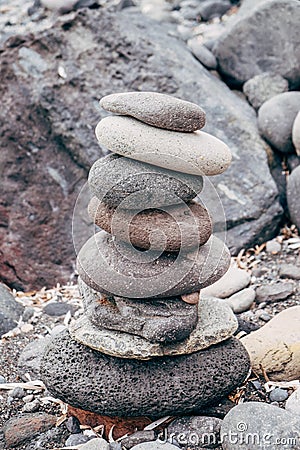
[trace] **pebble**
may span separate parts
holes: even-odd
[[[5,377],[1,375],[0,376],[0,384],[8,383],[7,382],[7,381]]]
[[[73,434],[77,434],[81,433],[80,424],[79,420],[76,417],[70,416],[65,423],[65,425],[68,431]]]
[[[243,91],[247,98],[250,104],[256,109],[260,108],[262,104],[271,98],[288,90],[288,81],[280,75],[275,73],[268,72],[264,72],[252,78],[246,82],[243,86]]]
[[[8,332],[17,326],[19,320],[23,313],[24,308],[21,304],[16,301],[9,288],[4,284],[0,282],[0,339],[3,334]]]
[[[300,92],[295,91],[291,91],[276,95],[262,105],[258,112],[258,123],[259,129],[263,137],[273,146],[278,150],[285,153],[294,152],[294,147],[292,141],[292,130],[294,121],[300,108]]]
[[[23,401],[26,403],[32,402],[34,399],[34,395],[32,394],[28,394],[30,395],[25,395],[27,396],[23,397]]]
[[[300,388],[299,388],[293,392],[289,397],[286,402],[285,407],[286,410],[295,415],[300,416]]]
[[[70,331],[71,337],[83,344],[100,352],[113,356],[122,358],[147,359],[160,356],[171,355],[181,355],[188,354],[199,351],[221,342],[231,337],[238,327],[237,321],[230,307],[224,302],[220,300],[211,298],[212,299],[204,299],[199,302],[199,318],[198,323],[187,339],[177,343],[163,344],[153,343],[139,336],[119,331],[113,331],[96,327],[90,322],[86,316],[82,316],[71,324]]]
[[[234,313],[238,314],[246,311],[250,308],[253,303],[255,299],[256,293],[254,289],[250,287],[251,288],[246,288],[240,291],[226,299],[226,301],[228,304],[232,309]]]
[[[287,390],[280,388],[274,388],[269,394],[269,398],[271,402],[282,402],[286,400],[289,396]]]
[[[290,450],[298,448],[298,443],[300,439],[299,419],[290,413],[282,409],[266,403],[250,401],[252,402],[243,403],[236,406],[226,415],[221,425],[221,432],[222,446],[223,450],[273,450],[277,448]],[[296,445],[292,443],[291,439],[295,439]],[[282,444],[278,448],[278,442]]]
[[[187,355],[156,358],[146,361],[116,358],[91,349],[71,339],[69,333],[65,331],[53,339],[45,352],[41,367],[41,378],[52,395],[85,410],[110,416],[129,417],[145,416],[163,417],[167,415],[189,414],[202,409],[203,406],[227,395],[243,382],[249,371],[249,357],[244,347],[239,340],[232,338],[228,339],[222,343],[204,350]]]
[[[93,197],[90,202],[88,207],[89,215],[93,222],[102,229],[124,242],[130,243],[134,246],[142,249],[146,249],[166,251],[176,251],[192,249],[202,245],[208,240],[212,233],[212,223],[208,211],[198,203],[183,204],[179,206],[167,207],[160,209],[133,211],[117,208],[113,208],[98,200],[97,197]]]
[[[90,439],[89,437],[84,435],[79,432],[80,433],[71,434],[68,438],[65,443],[65,446],[68,447],[74,446],[86,443],[91,440]]]
[[[60,324],[55,326],[54,326],[51,331],[50,334],[52,337],[59,333],[65,329],[67,328],[64,325]]]
[[[206,46],[202,45],[202,40],[199,39],[199,37],[195,37],[191,39],[190,39],[187,44],[193,55],[206,67],[213,70],[217,68],[217,61],[214,55]]]
[[[89,441],[85,443],[84,443],[80,446],[80,450],[109,450],[109,444],[104,439],[100,438],[96,438],[94,439],[89,439]]]
[[[300,111],[299,111],[294,121],[292,131],[292,141],[296,151],[297,155],[300,156]]]
[[[114,154],[111,154],[103,158],[98,159],[93,165],[89,173],[88,183],[91,191],[100,201],[104,201],[108,206],[115,207],[120,206],[127,209],[140,209],[140,204],[145,208],[158,208],[164,206],[175,205],[190,201],[201,192],[203,185],[203,178],[199,176],[185,174],[160,168]]]
[[[35,310],[34,309],[33,307],[25,307],[22,317],[22,318],[24,322],[28,322],[34,315]]]
[[[271,239],[273,240],[267,241],[266,246],[266,251],[267,253],[276,254],[280,252],[281,250],[281,244],[275,239]]]
[[[299,201],[300,195],[300,166],[297,166],[292,172],[288,178],[287,183],[287,200],[289,213],[292,223],[296,225],[299,231],[300,229],[300,205]]]
[[[250,274],[246,271],[235,267],[230,267],[223,277],[215,283],[207,287],[201,291],[201,296],[211,296],[219,298],[226,298],[242,290],[248,286],[250,282],[251,278]]]
[[[229,167],[232,158],[231,153],[228,147],[225,143],[213,136],[201,131],[196,131],[192,133],[185,133],[155,128],[147,125],[132,118],[120,116],[110,116],[101,120],[96,127],[96,135],[99,143],[109,150],[127,157],[168,169],[195,175],[205,175],[210,176],[222,173]]]
[[[174,445],[167,443],[161,442],[158,440],[159,441],[151,442],[145,442],[132,447],[132,450],[178,450],[178,447]]]
[[[41,4],[48,9],[56,11],[59,11],[60,13],[67,12],[71,11],[77,2],[79,0],[40,0]]]
[[[130,449],[136,445],[146,442],[156,441],[156,433],[152,430],[144,430],[142,431],[138,431],[121,440],[121,443],[122,447],[126,449]]]
[[[230,252],[221,240],[213,236],[197,251],[179,254],[169,253],[141,252],[115,240],[108,234],[102,231],[97,233],[88,240],[81,249],[77,258],[77,271],[84,282],[97,291],[107,294],[129,298],[148,298],[155,297],[159,298],[172,297],[192,292],[196,292],[219,279],[227,270],[230,263]]]
[[[279,272],[280,278],[287,278],[296,280],[300,280],[300,266],[299,266],[292,264],[281,264],[279,268]]]
[[[204,447],[213,448],[220,440],[220,431],[222,420],[216,417],[200,416],[192,416],[190,417],[181,417],[174,420],[167,428],[167,435],[172,443],[174,437],[182,449],[189,450],[197,449]]]
[[[78,280],[79,290],[83,299],[84,307],[86,316],[97,328],[101,328],[125,332],[140,336],[153,343],[165,344],[180,341],[188,337],[195,327],[198,320],[198,302],[194,305],[190,305],[182,301],[180,297],[154,300],[154,299],[141,300],[116,297],[109,299],[94,291],[79,278]]]
[[[19,387],[15,387],[10,393],[10,395],[12,398],[21,399],[24,397],[25,397],[26,394],[23,388]]]
[[[185,132],[192,132],[200,129],[204,127],[206,119],[205,112],[198,105],[168,95],[155,92],[129,92],[113,94],[103,97],[100,102],[100,106],[106,110],[113,113],[133,117],[144,123],[157,127],[169,130]]]
[[[40,401],[36,399],[37,400],[35,400],[31,402],[25,403],[25,404],[22,408],[22,412],[31,413],[37,412],[39,410],[40,406]]]
[[[276,283],[259,286],[256,290],[256,303],[267,302],[274,302],[286,299],[293,294],[294,290],[294,283],[290,282],[277,281]]]
[[[17,365],[18,365],[18,370],[22,373],[28,373],[34,379],[39,379],[40,361],[44,350],[50,340],[49,336],[44,338],[41,338],[33,341],[28,344],[22,351],[19,357]]]
[[[198,10],[199,10],[200,15],[202,20],[207,21],[212,19],[216,17],[220,17],[224,14],[230,9],[232,5],[231,4],[228,0],[206,0],[202,2],[201,2]]]
[[[72,305],[67,304],[69,303],[61,302],[48,302],[43,309],[43,312],[48,315],[51,316],[57,317],[62,316],[66,314],[70,311],[71,313],[73,310]]]
[[[257,317],[265,322],[267,322],[272,319],[271,318],[270,314],[266,313],[268,312],[262,311],[256,311],[258,312]]]
[[[258,330],[251,333],[241,339],[241,341],[246,348],[250,356],[253,370],[257,373],[261,373],[261,366],[265,369],[267,373],[272,374],[272,381],[285,381],[298,379],[300,371],[300,349],[299,345],[300,339],[300,306],[293,306],[279,313],[266,324]]]

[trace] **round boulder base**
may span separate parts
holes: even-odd
[[[90,238],[84,245],[78,254],[77,263],[78,272],[82,280],[93,289],[101,293],[128,298],[156,298],[173,297],[198,291],[220,279],[227,270],[230,264],[230,254],[225,244],[213,235],[204,245],[193,251],[176,253],[172,252],[139,251],[132,246],[119,241],[104,231],[100,231]]]
[[[157,127],[175,131],[192,132],[200,129],[204,127],[206,119],[205,112],[196,104],[165,94],[154,92],[128,92],[113,94],[103,97],[100,102],[100,106],[104,109],[113,113],[133,117],[147,124]]]
[[[79,278],[78,281],[79,288],[83,301],[86,316],[98,329],[102,328],[129,333],[141,336],[153,343],[167,343],[180,341],[188,337],[197,324],[198,316],[198,304],[192,305],[182,301],[180,297],[161,299],[131,299],[119,297],[108,298],[93,290]]]
[[[236,338],[231,338],[223,343],[189,355],[169,357],[159,357],[148,361],[130,360],[108,356],[87,347],[71,339],[69,332],[65,331],[54,337],[44,353],[41,366],[41,378],[52,395],[73,406],[100,414],[123,417],[146,416],[160,417],[170,415],[197,413],[207,404],[216,402],[221,398],[230,393],[244,381],[250,368],[249,356],[242,344]]]
[[[208,212],[204,207],[197,203],[193,202],[177,206],[167,207],[163,209],[147,209],[136,212],[119,208],[113,208],[93,197],[90,202],[88,209],[90,217],[95,224],[107,232],[115,236],[122,241],[130,243],[134,246],[146,250],[150,249],[168,251],[179,251],[181,248],[186,249],[194,248],[207,242],[212,233],[212,223]]]
[[[109,154],[108,156],[98,159],[90,169],[88,181],[91,192],[100,200],[105,202],[108,206],[115,207],[121,205],[123,209],[139,209],[141,204],[145,208],[158,208],[162,206],[167,206],[179,204],[189,201],[196,197],[201,191],[203,187],[203,177],[191,175],[165,169],[152,165],[133,160],[116,154]]]

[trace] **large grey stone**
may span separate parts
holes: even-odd
[[[24,308],[21,304],[17,302],[8,287],[2,283],[0,283],[0,339],[1,336],[17,326],[18,322],[20,319],[24,310]]]
[[[292,141],[292,130],[294,121],[300,108],[300,92],[290,91],[275,96],[263,104],[259,110],[258,115],[258,123],[259,129],[263,137],[278,150],[285,153],[294,151],[294,147]]]
[[[114,154],[110,154],[103,158],[98,159],[90,169],[88,181],[91,192],[100,200],[102,200],[110,206],[117,207],[122,203],[126,209],[138,209],[142,206],[144,208],[157,208],[163,206],[168,206],[188,201],[192,199],[201,192],[203,185],[203,178],[199,176],[190,175],[172,171],[148,164],[137,161]]]
[[[221,426],[222,449],[227,450],[273,450],[278,446],[283,449],[292,450],[297,450],[299,447],[300,436],[299,423],[300,418],[278,407],[260,402],[250,402],[235,406],[225,417]]]
[[[250,104],[256,109],[260,108],[262,104],[271,98],[288,90],[288,81],[280,75],[275,73],[266,72],[261,74],[257,75],[246,82],[243,86],[243,91],[247,98]]]
[[[200,245],[205,244],[212,234],[212,225],[209,213],[203,206],[195,202],[157,209],[146,209],[141,205],[140,210],[133,211],[131,210],[110,207],[103,202],[99,201],[97,197],[93,197],[88,207],[89,215],[93,221],[97,226],[121,240],[141,249],[147,249],[169,251],[191,250]]]
[[[298,86],[300,77],[300,37],[297,29],[300,15],[300,3],[296,0],[274,0],[267,2],[258,2],[257,8],[250,8],[245,15],[239,16],[239,20],[233,22],[219,39],[213,50],[218,61],[220,70],[235,83],[241,84],[253,77],[267,71],[280,74],[289,81],[291,87]]]
[[[131,299],[118,297],[108,298],[93,290],[79,278],[78,282],[80,291],[83,298],[85,313],[90,321],[98,328],[121,331],[141,336],[151,342],[165,343],[183,340],[188,337],[197,324],[198,316],[198,304],[192,305],[182,301],[180,297],[176,298],[161,299],[157,300],[153,299]]]
[[[230,338],[238,328],[238,323],[230,307],[223,301],[216,299],[203,299],[199,304],[199,317],[198,322],[195,328],[187,338],[181,342],[176,343],[152,343],[140,336],[123,332],[99,328],[92,324],[85,315],[71,323],[70,333],[73,338],[79,342],[89,347],[109,355],[122,358],[130,358],[144,360],[159,356],[178,355],[190,354],[204,349]]]
[[[77,266],[78,272],[83,281],[95,290],[105,294],[131,298],[171,297],[196,292],[218,280],[227,270],[230,263],[230,255],[228,249],[221,240],[213,236],[204,245],[193,251],[186,252],[182,251],[178,253],[170,252],[141,251],[127,244],[118,241],[112,236],[103,231],[97,233],[88,240],[79,252],[77,259]]]
[[[101,414],[112,416],[147,416],[162,417],[166,415],[196,413],[206,404],[216,402],[242,383],[247,375],[249,368],[249,357],[241,343],[234,338],[205,350],[188,355],[157,358],[147,361],[117,358],[100,353],[72,340],[66,331],[55,337],[45,352],[42,363],[42,372],[41,377],[51,394],[76,407]]]
[[[197,105],[168,95],[155,92],[127,92],[125,93],[113,94],[103,97],[100,102],[100,106],[106,110],[113,113],[133,117],[143,122],[152,126],[174,131],[191,132],[201,129],[205,124],[205,112]]]
[[[205,175],[209,176],[221,174],[228,168],[231,162],[231,153],[227,145],[216,137],[202,131],[196,131],[192,133],[186,133],[166,130],[150,126],[130,117],[118,116],[110,116],[101,120],[96,127],[96,135],[99,143],[107,148],[111,151],[124,156],[171,170],[196,175]]]
[[[300,231],[300,204],[299,200],[300,190],[300,166],[297,166],[288,177],[287,188],[287,196],[288,208],[291,220],[297,227]]]
[[[130,8],[117,13],[101,8],[97,10],[84,9],[72,16],[63,16],[46,30],[10,39],[1,53],[1,106],[0,116],[1,150],[1,177],[0,196],[6,203],[1,203],[0,236],[1,243],[0,271],[5,282],[18,288],[32,289],[67,281],[73,270],[74,251],[71,233],[71,222],[75,201],[91,165],[105,152],[97,144],[94,134],[94,128],[100,117],[104,117],[105,112],[99,108],[98,101],[101,96],[122,91],[153,90],[173,95],[200,105],[206,111],[207,123],[205,130],[225,142],[233,153],[232,166],[222,175],[211,180],[217,190],[206,193],[208,210],[216,192],[220,197],[227,217],[229,247],[233,252],[270,239],[277,231],[282,214],[277,198],[277,190],[269,172],[265,152],[267,145],[258,135],[255,114],[252,108],[228,89],[226,85],[208,72],[192,55],[183,42],[167,34],[165,27]],[[86,227],[86,204],[82,205],[82,234]],[[216,227],[220,227],[220,218],[218,212],[214,216]]]

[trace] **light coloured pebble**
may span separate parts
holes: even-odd
[[[99,143],[114,152],[124,156],[161,167],[189,174],[210,176],[219,174],[225,171],[229,166],[231,162],[231,153],[227,145],[212,135],[200,131],[196,131],[192,133],[184,133],[173,131],[165,130],[149,126],[132,118],[120,116],[111,116],[103,119],[99,122],[96,128],[96,135]]]
[[[25,404],[22,408],[22,412],[31,413],[37,412],[38,411],[40,407],[40,403],[38,399],[35,400],[31,402],[25,403]]]
[[[260,319],[266,322],[268,322],[271,318],[270,314],[269,314],[266,312],[261,310],[257,310],[255,315]]]
[[[100,106],[104,109],[113,113],[133,117],[143,122],[152,126],[175,131],[191,132],[203,128],[206,119],[205,112],[198,105],[164,94],[153,92],[129,92],[113,94],[103,97],[100,102]]]
[[[297,390],[293,392],[287,400],[285,405],[285,409],[290,412],[296,415],[299,415],[300,417],[300,388],[297,389]]]
[[[256,293],[254,289],[250,287],[251,288],[246,288],[240,291],[226,299],[226,301],[232,309],[234,313],[238,314],[246,311],[250,308],[253,303],[255,299]]]
[[[145,442],[141,444],[139,444],[131,448],[133,449],[130,450],[178,450],[178,447],[174,445],[167,443],[165,443],[160,441],[156,441],[154,442]]]
[[[266,251],[267,253],[271,253],[275,254],[281,251],[281,245],[276,239],[272,239],[266,243]]]
[[[217,62],[216,58],[212,52],[205,46],[201,44],[201,42],[198,37],[193,37],[195,38],[190,39],[187,44],[193,55],[205,66],[210,69],[216,69],[217,67]]]
[[[269,394],[269,398],[271,402],[280,402],[284,401],[288,398],[288,394],[287,390],[280,388],[274,388]]]
[[[83,444],[77,445],[76,448],[82,450],[109,450],[109,444],[104,439],[100,438],[94,438],[96,439],[92,439],[87,442]]]
[[[245,288],[249,285],[251,278],[250,274],[246,271],[232,266],[225,274],[225,275],[212,285],[202,289],[201,293],[201,297],[210,296],[220,298],[227,298]]]
[[[33,401],[34,399],[34,395],[32,394],[28,394],[30,395],[26,395],[23,399],[24,403],[28,403]]]
[[[300,111],[299,111],[294,121],[292,131],[292,138],[293,144],[295,148],[297,155],[300,156]]]

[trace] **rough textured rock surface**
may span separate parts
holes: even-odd
[[[181,297],[155,300],[153,299],[130,299],[117,297],[111,298],[107,298],[94,291],[79,278],[78,282],[81,295],[82,295],[86,316],[96,327],[125,332],[141,336],[151,342],[168,343],[166,342],[180,341],[188,337],[197,324],[198,318],[198,305],[191,305],[181,300]]]
[[[261,366],[265,369],[270,379],[275,380],[284,381],[298,379],[300,371],[300,306],[293,306],[281,312],[261,328],[240,339],[249,352],[253,369],[257,373],[261,373]]]
[[[193,353],[204,349],[230,338],[238,328],[238,324],[236,318],[231,309],[225,302],[217,299],[203,299],[199,304],[199,319],[197,325],[188,337],[181,342],[165,343],[159,344],[150,342],[145,338],[132,334],[95,327],[85,315],[71,323],[70,335],[76,340],[89,347],[109,355],[122,358],[147,359],[159,356],[181,355]]]
[[[121,207],[128,209],[153,208],[178,204],[192,200],[196,195],[200,193],[203,187],[203,178],[200,176],[195,176],[167,170],[151,165],[120,156],[116,154],[110,154],[103,158],[98,159],[90,169],[88,181],[91,192],[100,200],[112,207],[123,206]]]
[[[209,349],[189,355],[158,358],[149,361],[127,360],[107,356],[86,347],[72,340],[66,331],[56,336],[48,347],[43,357],[41,377],[52,395],[65,401],[73,406],[101,414],[116,416],[159,416],[192,413],[196,413],[206,404],[213,403],[240,385],[247,375],[249,368],[249,357],[241,343],[233,338]]]
[[[218,60],[220,70],[234,82],[241,84],[254,76],[267,71],[280,74],[290,82],[291,87],[298,86],[300,77],[300,38],[296,27],[299,21],[300,7],[298,0],[275,0],[258,4],[256,8],[251,8],[239,20],[235,21],[220,38],[213,50]]]
[[[101,231],[88,240],[79,253],[77,259],[77,268],[81,279],[93,289],[104,294],[133,298],[148,298],[155,297],[159,298],[170,297],[196,292],[218,280],[228,269],[230,262],[230,255],[228,249],[221,240],[213,236],[204,245],[193,251],[177,253],[173,252],[145,251],[138,250],[128,244],[118,241],[112,236],[105,232]]]
[[[175,251],[192,249],[205,244],[212,234],[212,224],[208,211],[198,203],[194,202],[171,207],[165,207],[161,209],[144,209],[142,205],[140,207],[141,211],[132,211],[119,208],[112,208],[100,201],[94,196],[88,206],[89,215],[95,224],[118,239],[131,244],[142,249],[147,249],[169,251]]]
[[[76,197],[92,163],[103,154],[95,139],[94,128],[104,111],[100,111],[98,100],[104,95],[127,90],[154,90],[171,94],[200,105],[206,112],[208,125],[204,128],[225,142],[233,152],[234,158],[231,168],[213,181],[224,205],[229,229],[228,242],[233,251],[270,238],[276,232],[282,211],[278,204],[275,184],[268,172],[265,150],[267,146],[258,135],[254,111],[204,68],[177,39],[168,36],[162,26],[129,9],[116,13],[100,10],[81,10],[73,18],[61,17],[53,27],[32,35],[11,38],[1,52],[1,99],[0,124],[1,140],[0,239],[1,243],[0,270],[3,280],[9,285],[28,289],[51,285],[67,280],[73,269],[74,256],[71,235],[71,218]],[[86,226],[86,204],[81,207],[84,214],[82,226]]]
[[[287,196],[288,208],[291,220],[297,227],[300,231],[300,204],[299,200],[300,192],[300,165],[294,169],[288,178],[287,187]]]
[[[299,427],[299,418],[277,406],[259,402],[248,402],[236,406],[226,415],[221,425],[222,450],[273,450],[277,447],[288,450],[297,450],[299,447],[300,434]],[[246,431],[243,426],[247,427]]]
[[[131,92],[127,93],[113,94],[103,97],[100,102],[100,106],[106,110],[113,113],[133,117],[143,122],[152,126],[175,131],[190,132],[201,129],[205,124],[205,113],[198,105],[160,93],[150,92]]]
[[[22,315],[24,308],[21,304],[17,302],[7,286],[1,283],[0,284],[0,339],[1,336],[17,326],[17,324]]]

